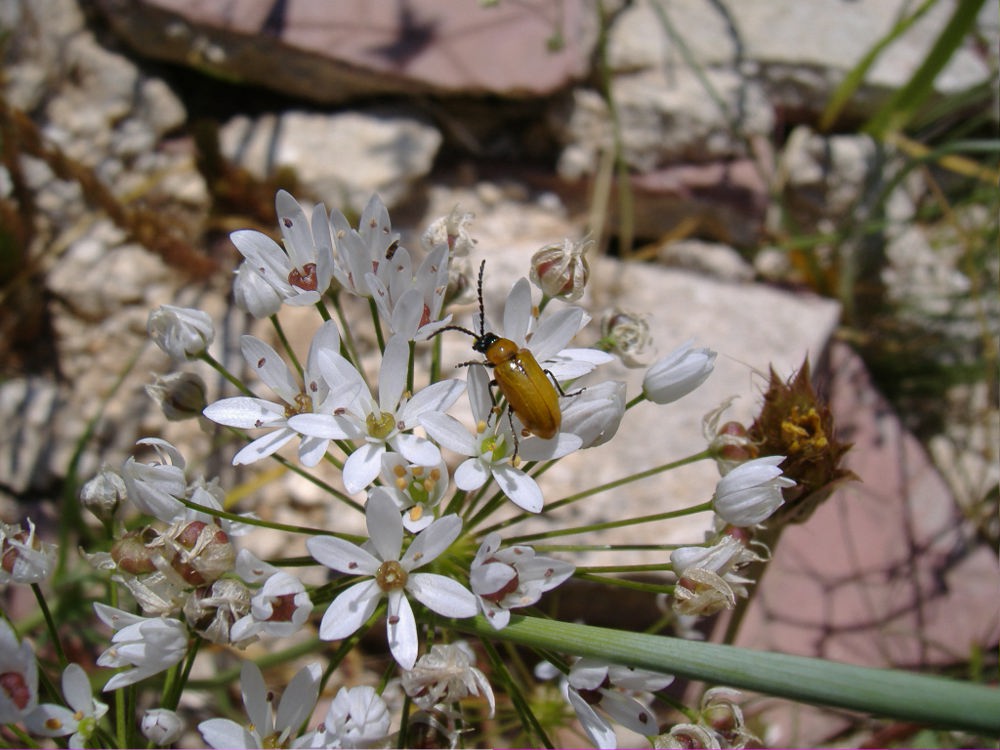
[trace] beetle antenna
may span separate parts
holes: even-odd
[[[485,258],[481,264],[478,279],[477,289],[478,293],[480,318],[480,336],[485,335],[485,316],[483,290],[483,279],[486,261]]]
[[[479,335],[468,329],[460,326],[449,325],[434,332],[429,338],[432,338],[446,331],[450,331],[452,330],[462,332],[475,338],[479,338]]]

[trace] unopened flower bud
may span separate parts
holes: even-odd
[[[170,565],[189,585],[202,586],[216,580],[234,568],[235,554],[228,535],[218,526],[200,521],[193,521],[185,524],[179,524],[162,537],[174,548],[175,552]]]
[[[90,511],[103,523],[110,523],[127,497],[127,492],[125,482],[119,473],[109,467],[104,467],[98,474],[84,484],[80,490],[79,497],[81,504]]]
[[[571,302],[579,299],[582,295],[589,277],[589,268],[584,252],[590,244],[587,240],[576,242],[566,239],[561,243],[555,243],[545,246],[534,254],[531,260],[530,271],[530,280],[548,296]]]
[[[157,569],[153,560],[154,555],[146,545],[155,538],[155,533],[150,530],[130,532],[115,542],[111,549],[110,555],[120,570],[133,575],[139,575],[151,573]],[[153,537],[147,536],[154,533]]]
[[[677,400],[694,390],[704,382],[713,371],[716,352],[706,348],[693,348],[692,342],[686,342],[671,353],[656,361],[647,371],[643,381],[643,392],[649,400],[659,404],[666,404]]]
[[[190,359],[204,352],[214,339],[214,328],[211,317],[203,311],[169,305],[163,305],[150,312],[147,324],[147,332],[159,348],[176,360]]]
[[[205,383],[201,377],[194,373],[180,372],[156,377],[156,382],[145,387],[147,393],[158,403],[167,419],[171,421],[179,421],[200,416],[207,404]]]
[[[185,726],[183,721],[177,713],[169,709],[157,708],[146,711],[142,718],[140,728],[144,737],[156,746],[163,747],[174,744],[180,737],[184,730]]]
[[[616,308],[605,315],[602,321],[601,328],[602,333],[601,348],[619,356],[624,364],[629,367],[636,367],[641,366],[640,358],[651,343],[651,337],[648,323],[644,316],[624,311]]]
[[[238,308],[258,319],[266,318],[276,313],[280,310],[283,301],[280,293],[253,268],[243,261],[235,273],[233,284],[233,290],[234,302]]]
[[[784,460],[784,456],[765,456],[737,466],[718,482],[713,500],[714,511],[727,523],[741,527],[753,526],[766,520],[784,501],[782,493],[783,489],[795,486],[795,482],[783,476],[779,464]]]

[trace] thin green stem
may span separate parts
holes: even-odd
[[[638,480],[643,479],[711,457],[710,451],[706,450],[687,457],[671,462],[588,489],[553,502],[546,505],[546,511],[550,512],[556,509],[608,490],[612,490]],[[511,518],[493,525],[482,532],[484,535],[510,526],[530,518],[534,518],[536,514],[522,513]]]
[[[311,527],[287,524],[271,521],[266,521],[249,516],[243,516],[226,511],[208,507],[183,498],[177,498],[182,504],[191,509],[218,518],[224,519],[236,523],[244,524],[281,531],[287,531],[291,533],[309,535],[336,535],[353,542],[360,543],[364,538],[354,535],[338,535],[328,529],[319,529]]]
[[[385,352],[385,339],[377,306],[373,298],[369,298],[369,306],[378,345],[379,351]]]
[[[61,667],[65,668],[68,663],[66,655],[63,649],[56,624],[42,592],[37,583],[32,583],[31,588],[44,618],[48,630]]]
[[[274,328],[281,344],[290,360],[295,368],[300,378],[304,378],[304,370],[291,345],[277,315],[270,315],[269,320]]]
[[[549,748],[555,747],[524,697],[520,689],[507,669],[505,663],[496,649],[491,639],[481,638],[481,643],[490,661],[494,673],[504,684],[515,709],[524,722],[526,730],[530,727],[544,747]]]
[[[346,319],[339,294],[333,299],[333,303],[341,333],[341,355],[347,359],[360,371],[361,360],[357,348],[351,329],[348,325]]]
[[[652,522],[691,515],[712,510],[711,501],[686,508],[654,514],[595,524],[551,530],[509,538],[508,543],[513,544],[519,544],[538,539],[546,539],[558,536],[570,535],[623,527]]]
[[[217,360],[205,350],[197,357],[215,370],[242,393],[248,396],[253,396],[252,391],[238,378],[228,371],[222,363]]]
[[[574,575],[576,579],[589,581],[615,587],[655,594],[671,594],[674,590],[674,585],[658,584],[647,583],[609,576],[594,575],[586,572],[581,573],[579,570]]]

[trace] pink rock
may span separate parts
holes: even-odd
[[[100,0],[110,22],[136,51],[318,101],[334,102],[381,93],[490,94],[518,97],[544,97],[586,75],[597,34],[597,16],[592,4],[583,0],[522,0],[486,7],[474,1],[422,0],[242,0],[238,3],[207,3],[196,0]]]

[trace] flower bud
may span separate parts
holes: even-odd
[[[530,280],[549,297],[557,298],[570,302],[578,300],[582,295],[589,277],[589,268],[584,252],[591,243],[587,241],[575,242],[566,238],[562,243],[555,243],[545,246],[532,256],[530,270]]]
[[[44,543],[36,537],[34,522],[27,518],[28,531],[23,530],[20,525],[10,525],[0,522],[0,585],[8,583],[30,584],[39,583],[47,578],[51,573],[55,563],[56,548],[54,544]]]
[[[156,377],[156,382],[145,387],[147,393],[158,403],[167,419],[171,421],[179,421],[200,416],[207,404],[205,383],[201,377],[194,373],[181,372]]]
[[[177,713],[169,709],[157,708],[146,711],[141,720],[140,728],[144,737],[156,746],[163,747],[174,744],[180,737],[185,727],[183,720]]]
[[[156,345],[173,358],[177,360],[191,359],[205,351],[214,339],[214,328],[211,317],[205,312],[190,308],[183,308],[170,305],[163,305],[150,312],[147,323],[147,330]]]
[[[140,575],[154,572],[156,568],[153,559],[153,555],[146,544],[155,538],[155,533],[150,529],[146,531],[131,531],[113,544],[110,554],[119,569],[133,575]],[[148,536],[147,531],[154,536]]]
[[[266,318],[276,313],[280,310],[283,300],[278,291],[270,284],[254,269],[245,262],[242,262],[235,273],[233,284],[233,290],[234,302],[238,308],[258,319]]]
[[[784,456],[765,456],[737,466],[718,482],[713,500],[714,510],[725,522],[740,527],[748,527],[764,522],[784,502],[782,489],[795,486],[794,481],[783,476],[779,464],[784,460]]]
[[[691,392],[703,383],[713,371],[716,352],[706,348],[692,348],[692,342],[689,341],[656,362],[648,369],[643,381],[643,392],[649,400],[659,404],[666,404],[677,400]]]
[[[461,213],[457,204],[447,216],[438,218],[428,226],[421,238],[422,245],[428,252],[443,244],[447,244],[452,258],[467,257],[477,241],[469,233],[468,226],[475,218],[471,212]]]
[[[642,316],[620,310],[616,308],[605,315],[601,325],[602,337],[601,344],[603,349],[619,356],[624,364],[629,367],[637,367],[641,364],[639,359],[650,344],[651,337],[647,320]]]
[[[222,645],[232,643],[231,632],[233,624],[245,616],[250,610],[251,595],[247,587],[242,581],[228,578],[215,581],[210,587],[206,586],[198,589],[188,598],[183,607],[185,618],[198,632],[211,642]]]
[[[188,583],[195,586],[202,586],[216,580],[234,568],[235,553],[227,533],[216,525],[202,521],[176,524],[160,538],[175,551],[171,561],[171,567]]]
[[[120,474],[109,467],[104,467],[98,474],[84,484],[80,490],[79,499],[82,505],[89,510],[103,523],[111,523],[127,496],[126,484]]]

